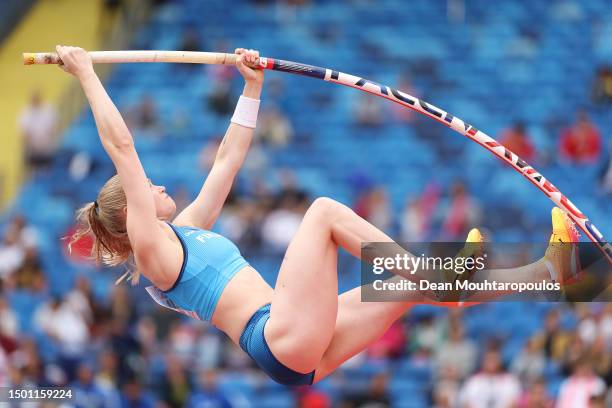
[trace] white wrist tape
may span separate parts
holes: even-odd
[[[241,95],[237,104],[233,115],[231,119],[231,122],[250,128],[255,128],[257,120],[258,112],[260,104],[260,100],[247,97]]]

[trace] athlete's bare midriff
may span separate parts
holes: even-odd
[[[260,307],[271,302],[274,291],[254,268],[250,266],[246,266],[236,273],[226,286],[218,302],[211,321],[218,328],[224,332],[237,344],[244,329],[247,323],[252,316]]]

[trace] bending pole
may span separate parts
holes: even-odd
[[[563,194],[541,174],[514,153],[480,130],[447,112],[401,91],[356,76],[325,68],[289,61],[260,57],[258,67],[265,69],[279,71],[311,77],[347,86],[382,97],[423,114],[447,126],[477,143],[512,167],[537,187],[572,219],[591,241],[595,243],[606,256],[610,264],[612,264],[612,244],[606,241],[603,235],[589,219]],[[234,65],[236,60],[236,54],[201,52],[167,51],[95,51],[89,53],[94,63],[160,62],[215,64]],[[23,61],[25,65],[40,64],[58,64],[59,59],[56,53],[23,53]]]

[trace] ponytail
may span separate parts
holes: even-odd
[[[138,284],[140,273],[135,268],[131,246],[127,234],[124,211],[127,204],[125,196],[117,176],[113,176],[104,186],[100,192],[98,200],[85,205],[77,211],[76,217],[80,226],[72,237],[68,246],[70,252],[72,245],[83,237],[89,235],[93,236],[93,244],[90,256],[98,265],[117,266],[129,262],[133,269],[126,272],[122,277],[117,280],[116,284],[120,283],[129,274],[133,284]]]

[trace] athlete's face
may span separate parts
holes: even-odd
[[[155,204],[156,211],[156,215],[159,219],[166,220],[171,219],[174,214],[176,210],[176,205],[174,201],[165,191],[165,187],[154,185],[149,179],[149,183],[154,200]]]

